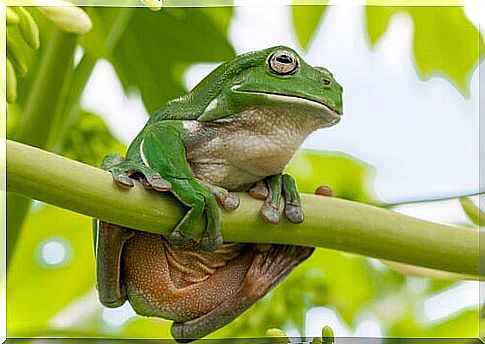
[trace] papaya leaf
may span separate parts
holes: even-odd
[[[366,21],[368,37],[371,46],[375,46],[386,31],[393,16],[398,13],[408,14],[412,18],[414,25],[414,33],[413,48],[416,67],[419,74],[425,81],[436,76],[446,77],[464,96],[469,96],[469,81],[472,73],[479,61],[479,49],[485,45],[478,30],[466,16],[462,7],[446,6],[442,7],[434,6],[429,7],[421,6],[366,6]]]
[[[15,337],[17,331],[22,331],[49,328],[49,320],[71,302],[94,287],[94,256],[90,218],[58,208],[38,203],[28,218],[14,254],[8,273],[7,286],[8,297],[7,301],[8,335]]]
[[[148,11],[144,8],[93,8],[89,12],[93,20],[93,32],[85,36],[82,43],[86,53],[108,59],[113,65],[126,91],[139,90],[146,108],[151,113],[167,101],[185,93],[182,80],[183,73],[189,65],[199,62],[221,62],[234,58],[234,51],[228,41],[226,32],[232,13],[231,7],[222,8],[165,8],[159,12]],[[106,39],[106,26],[115,25],[116,18],[124,14],[129,22],[111,52],[104,47]],[[131,11],[128,16],[124,11]]]
[[[292,15],[294,27],[300,44],[304,50],[308,49],[312,39],[326,11],[327,6],[294,5],[296,6],[292,6]]]
[[[300,192],[309,193],[313,194],[318,186],[323,185],[329,186],[332,190],[335,197],[366,202],[371,202],[374,198],[371,194],[371,185],[374,174],[374,171],[372,167],[357,159],[345,154],[329,152],[323,152],[312,150],[304,149],[297,152],[291,161],[287,169],[287,173],[291,175],[296,179]]]
[[[67,133],[63,143],[63,155],[78,161],[94,166],[99,167],[104,156],[109,153],[116,153],[123,155],[126,149],[126,147],[114,137],[102,119],[95,114],[81,110],[79,116],[77,116],[77,121]]]
[[[473,202],[470,198],[469,198],[463,197],[465,198],[460,198],[460,202],[463,209],[465,213],[472,222],[476,225],[480,226],[484,226],[485,224],[485,215]]]

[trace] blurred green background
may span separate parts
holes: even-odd
[[[111,64],[127,97],[140,97],[147,112],[151,112],[165,102],[186,92],[186,72],[196,64],[213,64],[230,59],[236,55],[231,24],[239,8],[165,8],[157,12],[142,8],[102,8],[86,7],[83,14],[72,11],[72,22],[90,20],[93,26],[88,33],[74,34],[65,31],[83,30],[59,21],[55,14],[41,13],[37,8],[15,9],[7,28],[8,44],[6,53],[14,67],[7,74],[7,89],[10,93],[7,120],[7,137],[47,149],[97,167],[103,156],[110,152],[124,153],[127,142],[112,130],[113,125],[102,116],[83,106],[82,95],[99,61]],[[456,281],[428,271],[384,263],[373,259],[319,248],[312,257],[301,265],[273,291],[235,321],[209,336],[213,338],[264,336],[267,328],[282,328],[291,336],[315,335],[324,324],[332,326],[337,336],[440,337],[468,338],[478,336],[478,283]],[[136,316],[128,305],[112,310],[103,308],[97,300],[90,218],[14,195],[8,195],[8,218],[7,333],[9,337],[56,336],[72,337],[169,338],[170,321]],[[362,11],[367,37],[363,44],[371,51],[384,34],[395,14],[406,14],[414,23],[412,51],[415,70],[421,79],[444,78],[460,97],[470,97],[470,80],[479,63],[478,47],[484,46],[477,29],[461,7],[367,7]],[[308,149],[300,151],[287,169],[297,179],[301,192],[313,193],[318,184],[330,185],[335,196],[367,203],[381,204],[373,189],[376,168],[344,151],[325,151],[324,145],[320,150]],[[325,21],[329,6],[296,6],[287,9],[292,32],[302,52],[317,44],[316,32]],[[451,300],[461,300],[469,291],[476,292],[476,302],[455,305],[450,314],[445,309]],[[35,29],[29,27],[29,16],[39,30],[39,48],[35,43]],[[467,226],[475,225],[463,215],[455,223]],[[130,127],[132,122],[121,122],[121,126]]]

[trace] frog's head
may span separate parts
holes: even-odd
[[[295,110],[294,114],[309,113],[319,119],[321,127],[331,126],[338,122],[342,114],[342,87],[334,78],[331,72],[322,67],[314,67],[308,64],[292,49],[282,46],[275,47],[242,55],[233,60],[222,65],[213,72],[200,86],[206,90],[210,89],[212,98],[207,104],[199,120],[207,121],[214,120],[231,115],[256,106],[275,107],[281,107]]]

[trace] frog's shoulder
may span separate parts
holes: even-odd
[[[193,120],[197,119],[201,112],[200,108],[195,106],[191,94],[187,94],[179,98],[177,98],[168,102],[163,106],[155,111],[150,118],[149,123],[153,123],[165,120]]]

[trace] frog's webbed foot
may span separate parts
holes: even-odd
[[[288,220],[294,223],[300,223],[304,221],[304,216],[301,205],[301,200],[296,185],[295,180],[290,176],[286,174],[280,174],[269,177],[264,180],[257,183],[249,190],[249,194],[256,199],[264,200],[264,203],[261,209],[261,216],[269,223],[274,224],[278,224],[281,218],[280,211],[281,198],[284,197],[284,213]]]
[[[135,161],[127,161],[118,154],[111,154],[104,157],[101,168],[110,172],[111,172],[113,179],[117,185],[123,188],[130,188],[134,186],[133,178],[139,180],[146,189],[154,189],[163,192],[171,189],[171,184],[166,180],[157,172],[149,167]]]

